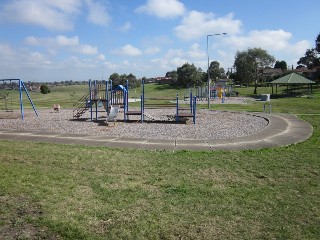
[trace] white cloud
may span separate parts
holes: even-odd
[[[84,54],[90,55],[94,55],[98,53],[98,51],[97,47],[92,46],[87,44],[82,44],[80,45],[76,48],[74,50],[79,53]]]
[[[189,52],[188,50],[188,55],[193,59],[201,59],[206,57],[206,52],[202,51],[199,44],[198,43],[194,43],[190,48]]]
[[[183,15],[185,11],[185,9],[184,4],[177,0],[147,0],[146,4],[139,7],[135,10],[138,13],[145,13],[149,15],[153,15],[160,18],[172,18]]]
[[[112,51],[113,54],[129,56],[138,56],[142,54],[142,51],[135,47],[130,44],[128,44],[124,46],[119,48]]]
[[[190,63],[194,63],[196,67],[200,67],[202,68],[206,66],[206,53],[202,50],[201,49],[199,43],[195,43],[190,46],[189,50],[178,49],[174,49],[170,48],[161,58],[155,58],[151,60],[151,62],[155,68],[155,66],[162,69],[165,71],[173,70],[179,67],[188,62]]]
[[[247,48],[251,46],[258,46],[262,48],[271,48],[275,50],[280,50],[286,48],[288,44],[289,39],[292,37],[292,33],[286,32],[282,30],[263,30],[261,31],[255,30],[250,32],[249,32],[247,36],[233,36],[228,39],[228,42],[238,49],[243,49]]]
[[[1,8],[0,15],[0,21],[3,21],[16,23],[29,24],[41,26],[47,29],[52,30],[69,31],[74,29],[74,18],[80,14],[83,6],[88,7],[88,13],[87,20],[91,23],[104,26],[108,25],[111,19],[107,12],[107,7],[103,1],[91,0],[31,0],[16,0],[14,1],[10,1]],[[86,5],[82,5],[85,1]]]
[[[50,61],[50,59],[44,54],[37,51],[30,51],[27,49],[15,49],[10,46],[11,45],[0,43],[0,68],[3,68],[3,72],[8,72],[10,73],[13,69],[32,68],[44,68]]]
[[[105,55],[103,54],[99,54],[97,57],[98,60],[103,61],[105,60]]]
[[[60,46],[75,46],[79,44],[79,38],[80,37],[76,36],[69,38],[65,36],[60,35],[58,36],[57,36],[55,40],[56,40],[57,44]]]
[[[182,49],[172,49],[170,48],[165,55],[166,60],[167,59],[181,57],[185,55],[186,54],[184,54]]]
[[[149,55],[155,54],[161,51],[162,50],[158,47],[151,47],[144,50],[145,55],[146,54],[151,54]]]
[[[69,46],[75,46],[79,45],[79,37],[77,36],[69,37],[71,38],[61,35],[59,35],[54,38],[37,38],[33,36],[30,36],[26,37],[25,42],[26,44],[31,45],[48,47],[55,48]]]
[[[130,22],[125,22],[125,24],[119,28],[119,31],[124,32],[126,32],[130,30],[132,26]]]
[[[233,19],[233,14],[229,14],[225,16],[220,18],[216,18],[213,13],[204,13],[196,11],[190,11],[182,20],[181,25],[177,26],[175,30],[177,37],[183,40],[189,40],[198,39],[209,34],[223,33],[226,32],[229,34],[236,34],[240,32],[241,25],[241,21]]]
[[[112,63],[108,61],[105,61],[103,64],[106,68],[111,69],[112,69],[112,70],[117,68],[117,65]]]
[[[245,36],[234,36],[226,38],[226,42],[227,46],[235,52],[238,50],[241,51],[245,50],[249,48],[259,47],[266,50],[271,54],[275,56],[276,59],[285,60],[289,64],[296,64],[299,58],[304,55],[306,49],[310,48],[311,46],[310,42],[303,40],[295,43],[291,43],[292,33],[281,30],[260,30],[262,31],[255,30],[250,32]]]
[[[76,52],[82,54],[86,54],[91,55],[98,54],[98,48],[94,46],[92,46],[88,44],[81,44],[78,36],[68,37],[61,35],[60,35],[53,38],[37,38],[33,36],[29,36],[25,39],[25,43],[29,45],[40,46],[42,46],[48,48],[47,51],[56,54],[56,49],[65,48],[73,52]]]
[[[85,1],[87,4],[89,11],[89,13],[87,17],[88,22],[99,25],[106,26],[108,25],[111,20],[111,18],[108,14],[106,5],[101,1],[85,0]]]
[[[0,16],[0,20],[4,21],[28,24],[38,25],[48,29],[55,30],[72,30],[74,26],[73,23],[73,17],[80,12],[81,0],[66,0],[68,1],[60,0],[55,1],[47,0],[17,0],[8,2],[1,10]]]

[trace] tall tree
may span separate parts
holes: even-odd
[[[115,84],[115,86],[120,84],[120,79],[121,81],[120,75],[118,73],[114,73],[110,75],[109,79],[112,80],[113,84],[114,86]]]
[[[280,68],[284,71],[287,70],[287,63],[284,61],[276,61],[276,64],[275,62],[274,68]]]
[[[297,64],[305,66],[309,68],[309,69],[313,69],[315,67],[320,66],[319,55],[319,54],[315,48],[311,48],[313,49],[307,49],[304,57],[301,57],[297,63]]]
[[[312,69],[320,66],[320,33],[319,33],[315,40],[315,48],[309,49],[306,50],[305,56],[301,57],[297,63],[297,64],[308,67],[310,69]]]
[[[178,84],[181,86],[185,87],[194,85],[198,86],[203,84],[203,75],[201,71],[201,69],[197,69],[194,64],[185,63],[183,66],[177,68],[178,80]]]
[[[253,82],[255,87],[253,94],[257,94],[257,90],[258,84],[260,78],[259,73],[259,69],[272,66],[276,59],[266,51],[260,48],[250,48],[245,51],[239,51],[236,53],[234,65],[237,71],[236,76],[241,83],[245,82],[247,85]]]
[[[178,75],[176,70],[172,70],[174,71],[170,71],[166,73],[165,77],[171,77],[172,79],[172,83],[174,86],[178,84]]]
[[[315,46],[315,48],[318,53],[320,53],[320,33],[319,33],[315,41],[316,48]]]
[[[214,80],[214,81],[218,79],[222,78],[223,74],[225,73],[224,69],[220,67],[220,63],[217,61],[212,61],[210,64],[209,69],[209,73],[210,79]]]

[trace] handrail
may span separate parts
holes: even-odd
[[[83,113],[87,108],[87,101],[84,100],[87,100],[90,95],[90,93],[87,93],[81,97],[75,105],[75,109],[73,111],[73,117],[75,117],[75,116]],[[75,113],[76,111],[76,115]]]

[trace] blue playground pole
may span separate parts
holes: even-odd
[[[21,117],[23,121],[24,119],[24,110],[23,105],[22,90],[22,82],[20,78],[19,80],[19,91],[20,99],[20,103]]]
[[[222,95],[222,103],[226,102],[225,101],[225,86],[223,86],[223,88],[222,92],[223,90]]]
[[[144,120],[144,116],[143,103],[143,96],[142,93],[140,98],[141,98],[140,104],[141,114],[141,122],[145,121]]]
[[[124,122],[126,122],[126,115],[128,107],[127,106],[127,90],[125,89],[123,89],[124,103]]]
[[[129,87],[128,80],[126,80],[126,93],[127,91],[125,102],[126,100],[126,105],[127,109],[126,109],[128,112],[128,105],[129,101],[128,103],[129,91]]]
[[[113,102],[112,96],[113,98],[112,94],[113,96],[112,92],[113,88],[113,83],[111,79],[110,82],[110,103],[112,106]]]
[[[193,119],[194,125],[196,122],[196,99],[197,101],[196,97],[194,97],[193,110]]]
[[[106,80],[106,92],[105,96],[106,102],[106,111],[109,115],[109,80]]]
[[[179,121],[179,105],[178,96],[178,92],[176,95],[176,123],[180,122]]]
[[[38,115],[37,111],[29,94],[26,87],[25,87],[24,83],[20,78],[21,84],[22,86],[25,91],[30,103],[31,103],[33,109],[36,115],[37,117]]]
[[[142,109],[141,107],[143,122],[144,120],[144,116],[145,104],[144,100],[145,102],[145,92],[144,83],[145,83],[143,79],[142,81],[142,101],[141,99],[142,105]]]
[[[96,120],[98,120],[98,98],[97,100],[98,94],[98,89],[97,82],[95,79],[94,84],[94,91],[95,97],[94,95],[95,103],[95,110]]]
[[[108,110],[108,102],[107,104],[108,100],[108,80],[106,80],[105,87],[105,97],[107,109],[105,110],[108,111],[107,108]]]
[[[90,95],[89,93],[90,99],[89,103],[90,105],[90,115],[91,121],[93,121],[92,110],[93,110],[92,107],[92,84],[90,79],[89,82],[89,89]]]

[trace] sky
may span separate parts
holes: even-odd
[[[0,79],[9,78],[20,78],[26,81],[38,81],[42,82],[71,80],[75,81],[93,79],[108,79],[112,73],[125,74],[134,74],[137,78],[148,77],[146,78],[165,76],[166,72],[174,70],[188,62],[205,71],[207,70],[208,61],[218,61],[226,71],[233,66],[236,52],[258,47],[266,50],[278,60],[287,62],[288,66],[296,66],[299,58],[303,56],[307,49],[315,46],[315,40],[320,31],[320,0],[267,0],[159,0],[0,0]]]

